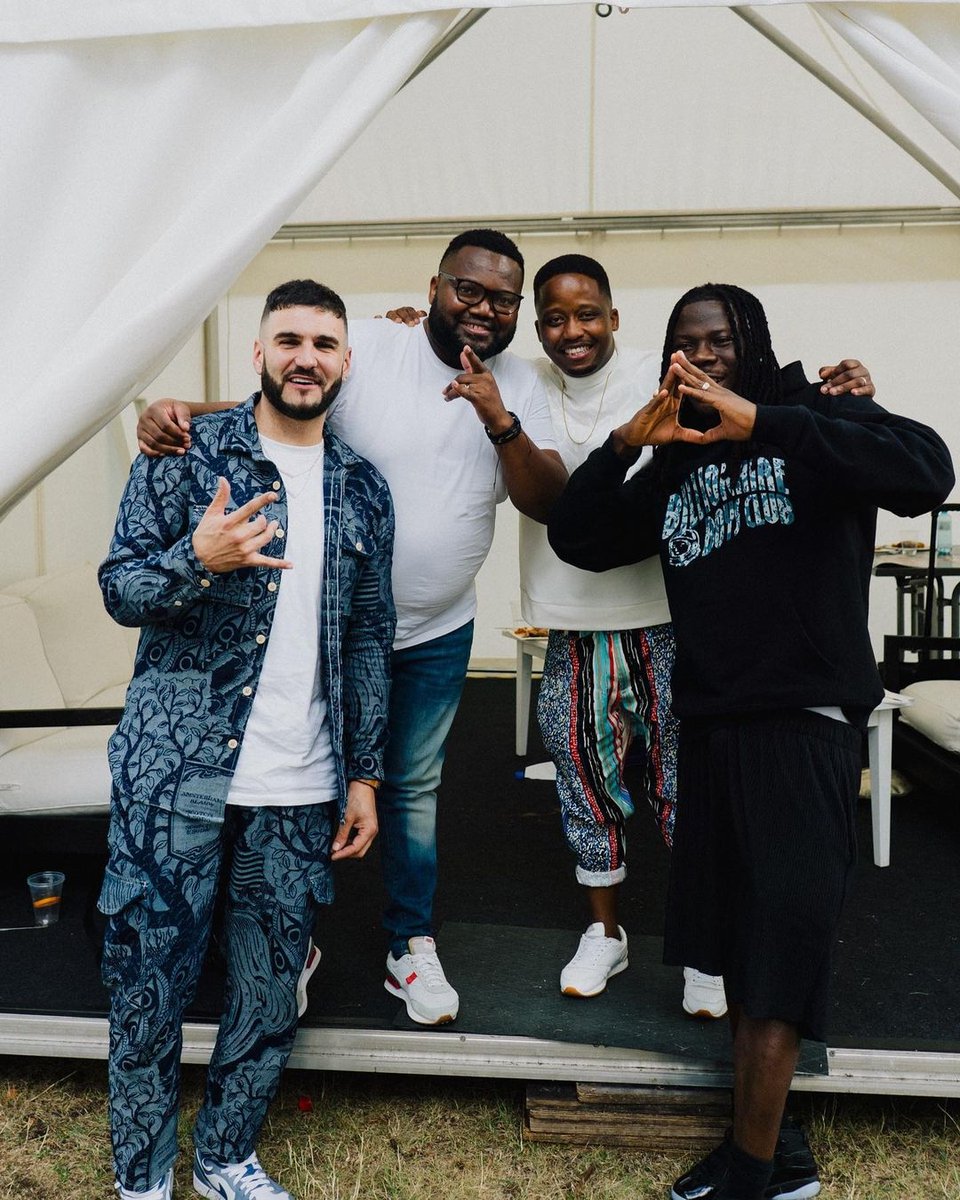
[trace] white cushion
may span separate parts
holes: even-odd
[[[56,678],[47,660],[33,613],[27,604],[18,597],[0,594],[0,710],[28,708],[63,708],[62,694]],[[21,744],[34,740],[38,733],[34,730],[0,728],[0,754]]]
[[[902,711],[900,719],[940,746],[960,755],[960,680],[943,679],[918,681],[903,688],[903,693],[911,697],[915,703]]]
[[[106,744],[112,729],[100,726],[84,726],[57,730],[0,756],[0,812],[20,815],[108,812],[111,784],[107,756]]]
[[[82,814],[108,812],[111,783],[108,767],[106,744],[113,727],[101,726],[75,726],[8,731],[21,735],[21,742],[29,741],[0,754],[0,813],[23,815]],[[118,684],[92,696],[85,707],[123,707],[127,684]]]
[[[83,707],[122,707],[132,668],[138,631],[117,626],[104,610],[94,567],[85,563],[80,567],[8,585],[0,591],[0,709]],[[102,726],[61,726],[0,730],[0,812],[28,815],[55,813],[86,813],[108,811],[110,788],[106,743],[112,729]]]
[[[105,611],[94,565],[85,563],[78,567],[9,585],[3,591],[9,595],[20,595],[33,611],[46,660],[58,683],[65,707],[76,707],[89,703],[90,697],[111,686],[128,681],[132,673],[137,632],[117,625]]]

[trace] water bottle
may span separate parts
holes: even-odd
[[[947,512],[940,512],[937,517],[936,532],[936,557],[944,557],[951,556],[953,551],[953,543],[951,514]]]

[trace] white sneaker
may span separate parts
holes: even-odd
[[[262,1167],[255,1152],[240,1163],[224,1164],[195,1152],[193,1168],[193,1185],[196,1192],[210,1200],[294,1200],[293,1196],[268,1175]]]
[[[618,926],[619,938],[605,937],[603,922],[594,922],[581,937],[576,954],[563,969],[560,976],[560,989],[563,994],[584,997],[594,996],[604,991],[608,978],[628,968],[628,946],[627,937],[623,928]]]
[[[136,1191],[122,1187],[118,1181],[114,1185],[120,1200],[172,1200],[173,1174],[173,1168],[170,1168],[164,1177],[153,1187],[145,1191]]]
[[[388,992],[404,1000],[409,1017],[419,1024],[436,1025],[453,1021],[459,1012],[459,995],[447,981],[438,957],[434,938],[427,936],[409,938],[409,952],[397,958],[388,952],[384,985]]]
[[[691,1016],[715,1019],[723,1017],[728,1012],[722,976],[707,975],[691,967],[683,967],[684,989],[682,1006],[685,1012]]]
[[[321,953],[311,938],[308,943],[308,949],[305,961],[297,983],[296,991],[298,1018],[303,1016],[308,1006],[307,986],[309,981],[319,964]]]

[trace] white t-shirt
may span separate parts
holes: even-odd
[[[549,546],[545,527],[521,515],[520,532],[521,611],[524,622],[534,626],[575,631],[608,631],[646,627],[670,621],[659,558],[654,557],[637,564],[597,573],[585,571],[562,562]],[[556,443],[568,472],[572,472],[606,439],[614,428],[623,423],[650,399],[659,386],[659,355],[620,347],[605,367],[583,378],[568,377],[547,359],[537,360],[536,366],[546,386]],[[630,474],[648,461],[652,451],[645,450]]]
[[[446,365],[434,354],[422,325],[412,329],[385,319],[350,321],[349,340],[353,348],[352,370],[329,417],[331,428],[384,475],[391,490],[397,519],[392,580],[398,623],[395,645],[398,650],[442,636],[471,620],[476,612],[475,577],[488,553],[493,536],[496,505],[508,495],[497,454],[472,406],[464,399],[445,400],[442,389],[460,372]],[[495,375],[505,407],[516,413],[530,439],[542,449],[556,449],[545,389],[533,365],[505,351],[484,363]]]
[[[272,806],[323,803],[337,798],[336,773],[320,667],[320,614],[324,545],[323,445],[302,447],[261,437],[264,453],[278,469],[286,492],[287,514],[283,555],[295,565],[281,572],[274,617],[262,668],[227,801],[242,806]]]

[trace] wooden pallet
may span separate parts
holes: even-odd
[[[527,1083],[525,1105],[524,1134],[525,1140],[580,1145],[618,1146],[656,1152],[689,1151],[693,1154],[711,1149],[720,1141],[731,1122],[731,1092],[726,1089],[687,1088],[573,1083],[536,1083]]]

